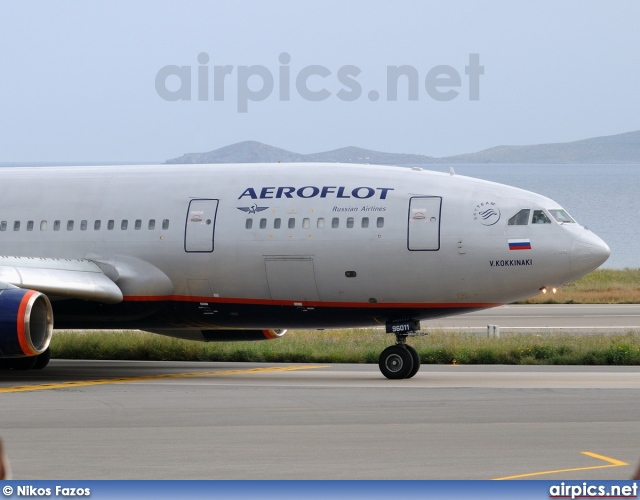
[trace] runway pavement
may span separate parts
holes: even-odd
[[[466,314],[422,322],[423,329],[430,330],[446,329],[485,333],[489,324],[498,325],[503,332],[533,332],[558,331],[576,333],[617,333],[631,331],[640,331],[640,304],[600,304],[594,305],[584,304],[536,304],[534,305],[507,305]]]
[[[337,365],[83,361],[53,360],[45,371],[0,372],[0,430],[17,479],[487,479],[518,477],[536,479],[630,479],[640,457],[640,367],[424,366],[414,379],[394,381],[383,379],[376,365]]]

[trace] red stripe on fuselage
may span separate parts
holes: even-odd
[[[396,308],[400,309],[413,308],[424,308],[433,309],[444,308],[448,309],[485,308],[493,307],[503,305],[503,303],[394,303],[382,302],[378,303],[360,302],[325,302],[290,300],[280,300],[212,297],[201,296],[197,297],[177,295],[169,295],[165,296],[126,296],[122,299],[129,302],[164,302],[168,301],[179,302],[205,302],[210,303],[276,306],[328,307],[339,308]]]

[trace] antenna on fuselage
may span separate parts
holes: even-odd
[[[450,175],[452,176],[456,175],[456,174],[453,167],[451,165],[450,168]]]

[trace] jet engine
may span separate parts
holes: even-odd
[[[251,341],[264,340],[270,340],[282,337],[286,333],[285,329],[243,330],[234,330],[201,330],[202,335],[207,342]]]
[[[26,290],[9,285],[0,290],[0,358],[20,358],[37,356],[43,354],[48,348],[53,334],[53,313],[49,299],[42,293],[32,290]]]

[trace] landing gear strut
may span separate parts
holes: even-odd
[[[411,346],[406,343],[408,336],[413,335],[419,330],[420,326],[419,321],[413,320],[408,320],[404,321],[387,323],[386,328],[387,333],[394,333],[396,337],[396,344],[388,347],[384,349],[379,358],[379,367],[383,375],[390,379],[407,379],[413,377],[419,370],[421,362],[420,357],[416,350]]]

